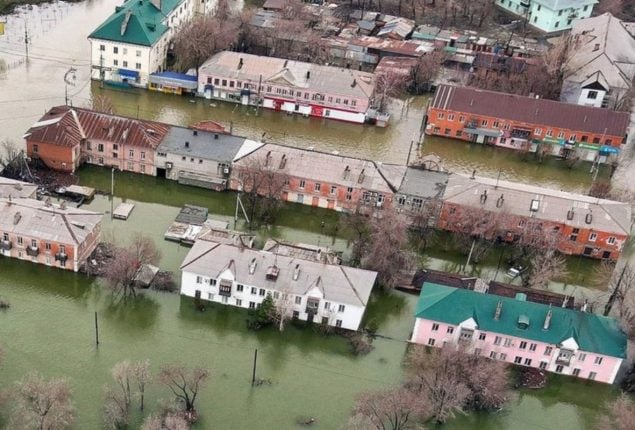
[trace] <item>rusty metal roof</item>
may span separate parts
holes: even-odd
[[[154,149],[161,143],[171,126],[167,124],[152,121],[142,120],[102,113],[86,109],[67,106],[58,106],[51,109],[27,131],[25,138],[40,142],[72,147],[79,144],[82,139],[105,141],[125,145],[140,147],[146,147]]]

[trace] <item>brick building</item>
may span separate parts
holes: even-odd
[[[248,178],[255,168],[265,175],[279,179],[280,184],[276,188],[276,196],[282,200],[347,212],[365,211],[392,207],[394,195],[400,185],[406,170],[405,166],[382,164],[373,161],[271,144],[266,144],[256,150],[235,161],[230,182],[230,189],[236,190],[244,184],[245,191],[250,191],[253,181]],[[267,181],[260,181],[262,195],[267,193]]]
[[[50,200],[41,201],[30,198],[0,198],[0,255],[26,260],[77,272],[98,244],[101,232],[101,226],[102,214],[77,208],[67,208],[64,203],[59,205],[50,203]]]
[[[155,175],[154,158],[155,150],[167,133],[170,127],[166,124],[106,114],[90,110],[66,106],[59,106],[51,109],[25,133],[28,157],[38,159],[52,169],[67,172],[73,172],[84,162],[118,168],[120,170],[151,175]]]
[[[487,239],[495,240],[499,239],[509,242],[526,239],[531,235],[546,237],[552,232],[557,249],[564,254],[581,255],[593,258],[617,260],[629,235],[631,222],[631,209],[629,205],[621,202],[599,199],[588,196],[564,192],[541,187],[487,178],[470,178],[454,174],[449,177],[443,198],[443,205],[438,223],[440,229],[451,231],[461,231],[463,223],[470,219],[498,219],[497,224],[484,233]]]
[[[453,138],[476,143],[482,143],[525,151],[544,151],[549,154],[565,156],[575,155],[587,160],[595,160],[597,156],[606,156],[612,153],[618,153],[626,140],[629,118],[627,113],[536,98],[476,89],[441,85],[437,90],[428,110],[426,132],[428,134]]]

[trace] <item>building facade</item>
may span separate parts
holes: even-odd
[[[612,384],[626,356],[626,337],[615,320],[587,312],[526,301],[523,294],[519,294],[514,298],[504,297],[431,283],[424,283],[415,314],[416,319],[411,342],[434,347],[453,347],[462,346],[467,352],[516,365],[537,368],[547,371]]]
[[[283,112],[360,123],[365,122],[374,95],[375,79],[373,74],[354,70],[249,54],[234,52],[220,52],[212,57],[199,68],[198,93],[204,97],[236,102],[245,105],[259,105],[265,108]]]
[[[540,30],[548,33],[561,31],[570,29],[575,22],[582,19],[590,17],[594,6],[599,1],[593,0],[569,0],[565,1],[559,0],[496,0],[496,5],[508,11],[525,19],[528,24]]]
[[[394,194],[401,183],[405,170],[405,166],[382,164],[367,160],[271,144],[265,144],[256,150],[236,159],[230,182],[230,189],[250,192],[254,185],[258,185],[258,193],[291,202],[349,212],[370,212],[392,207]]]
[[[21,259],[77,272],[96,247],[100,239],[102,214],[75,208],[67,208],[64,203],[58,205],[29,198],[0,198],[0,249],[3,256]]]
[[[451,174],[442,199],[443,203],[437,226],[443,230],[465,233],[482,225],[483,230],[477,231],[487,239],[514,242],[535,243],[539,240],[547,246],[552,246],[564,254],[585,256],[592,258],[614,260],[618,259],[630,234],[631,209],[629,204],[535,186],[493,179],[477,177],[472,178]],[[482,219],[487,219],[487,223],[478,223]]]
[[[147,121],[96,112],[91,110],[64,106],[59,106],[51,109],[25,133],[28,156],[41,161],[52,169],[72,173],[83,163],[112,167],[125,171],[155,176],[155,150],[170,129],[169,125],[151,121]]]
[[[582,20],[576,21],[572,29],[569,43],[573,44],[563,70],[564,79],[561,94],[561,100],[570,103],[574,103],[586,106],[600,107],[612,109],[623,109],[628,106],[628,95],[635,78],[635,39],[629,29],[630,23],[626,23],[614,17],[608,12],[599,16]]]
[[[608,156],[619,152],[626,140],[629,122],[628,113],[509,94],[476,89],[441,85],[437,89],[428,109],[426,133],[470,142],[488,144],[523,151],[541,151],[545,153],[567,157],[575,155],[585,160],[594,161],[605,161]]]
[[[108,81],[119,84],[146,87],[151,73],[162,72],[165,68],[166,57],[170,42],[181,26],[192,18],[199,7],[207,7],[208,0],[200,3],[193,0],[137,0],[124,2],[121,6],[117,6],[113,14],[88,36],[91,47],[91,78],[97,80]]]
[[[288,317],[350,330],[358,330],[377,276],[377,272],[277,255],[273,253],[202,240],[197,240],[181,265],[182,277],[181,294],[202,300],[249,309],[256,309],[269,294],[278,308]]]

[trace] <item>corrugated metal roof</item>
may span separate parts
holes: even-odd
[[[625,136],[629,122],[629,114],[624,112],[618,112],[606,109],[582,106],[549,100],[485,90],[445,85],[440,85],[437,89],[431,107],[439,109],[444,109],[471,114],[489,116],[505,120],[512,120],[538,126],[563,128],[581,132],[585,132],[615,136]]]

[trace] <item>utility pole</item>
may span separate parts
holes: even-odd
[[[75,74],[77,70],[73,67],[70,67],[68,71],[66,72],[64,76],[65,88],[65,104],[69,106],[68,89],[68,85],[75,86],[76,75]]]
[[[96,346],[99,346],[99,337],[98,322],[98,318],[96,310],[94,314],[95,328],[95,332]]]
[[[258,349],[255,349],[253,365],[252,376],[252,380],[251,385],[254,386],[256,377],[257,358],[258,354]]]
[[[114,215],[113,211],[114,209],[114,174],[115,170],[114,166],[111,170],[111,211],[110,209],[111,215],[111,220],[113,219]]]
[[[605,306],[603,315],[607,317],[611,310],[619,292],[620,292],[620,286],[626,271],[629,266],[626,262],[621,272],[615,287],[612,292]]]
[[[29,58],[29,50],[28,46],[29,42],[28,29],[26,19],[25,22],[25,34],[24,38],[25,46],[26,60],[28,64]]]

